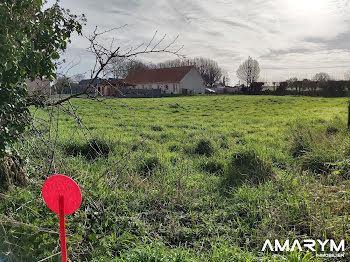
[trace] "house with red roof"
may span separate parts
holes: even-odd
[[[205,86],[204,81],[197,69],[193,66],[181,66],[183,67],[160,68],[158,69],[140,70],[132,72],[124,79],[124,83],[130,84],[131,85],[138,89],[160,89],[163,94],[205,94]]]

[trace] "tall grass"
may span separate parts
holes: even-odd
[[[194,96],[188,97],[149,99],[127,99],[106,101],[119,115],[113,117],[108,107],[93,101],[82,99],[72,100],[93,135],[102,139],[86,141],[83,132],[76,132],[75,120],[61,116],[58,146],[51,164],[51,152],[38,140],[36,144],[18,144],[18,151],[27,152],[25,168],[31,183],[27,188],[12,187],[6,194],[0,196],[0,254],[14,261],[37,261],[58,253],[58,235],[52,232],[57,231],[58,219],[45,205],[41,198],[41,187],[48,170],[69,175],[76,180],[82,189],[83,201],[78,211],[67,217],[69,256],[72,261],[311,261],[318,261],[312,254],[301,253],[267,254],[260,251],[266,238],[290,239],[329,238],[349,240],[349,177],[350,137],[343,120],[346,116],[346,98],[333,99],[298,97],[220,96]],[[50,261],[57,261],[60,256],[54,256]],[[46,117],[40,110],[37,114]]]

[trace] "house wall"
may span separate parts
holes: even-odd
[[[205,92],[205,85],[203,80],[201,76],[197,70],[193,68],[189,72],[181,81],[180,84],[180,93],[186,94],[204,94]]]
[[[179,94],[181,93],[181,89],[179,83],[155,83],[151,84],[139,84],[135,87],[138,89],[161,89],[162,91],[162,93],[169,94]]]

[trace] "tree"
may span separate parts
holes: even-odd
[[[223,86],[226,86],[230,80],[229,77],[228,78],[225,74],[220,81],[219,83]]]
[[[250,57],[248,57],[248,59],[241,64],[238,69],[236,73],[237,73],[237,77],[244,82],[249,86],[254,82],[256,82],[259,78],[260,73],[260,69],[258,61]]]
[[[167,61],[159,64],[155,65],[156,68],[179,67],[180,66],[193,66],[198,70],[204,81],[206,85],[211,87],[218,83],[222,80],[223,73],[217,62],[211,59],[202,57],[197,57],[199,58],[185,59],[179,59]]]
[[[328,73],[321,72],[316,74],[315,75],[313,78],[314,81],[325,82],[329,81],[330,79],[331,81],[331,78]]]
[[[148,65],[138,60],[128,60],[122,57],[115,57],[111,59],[111,61],[106,65],[105,72],[105,73],[113,78],[117,78],[121,79],[125,78],[128,74],[134,71],[141,70],[145,70],[150,68],[151,66]]]
[[[57,60],[60,56],[60,52],[66,49],[70,37],[73,32],[81,33],[82,24],[85,20],[85,16],[80,17],[70,14],[69,10],[62,9],[57,3],[47,9],[43,10],[43,1],[39,0],[8,0],[0,2],[0,15],[1,19],[0,28],[0,133],[0,157],[4,155],[5,149],[9,149],[10,144],[15,141],[19,134],[24,131],[27,124],[28,115],[28,100],[25,79],[47,78],[51,79],[55,77],[55,70],[57,66]]]
[[[274,91],[276,91],[276,86],[278,83],[279,82],[273,81],[272,83]]]
[[[344,76],[345,80],[350,81],[350,71],[348,71],[344,73]]]
[[[295,77],[293,77],[287,80],[286,81],[288,85],[288,89],[289,87],[290,89],[295,88],[297,92],[298,87],[298,83],[297,85],[298,79]]]

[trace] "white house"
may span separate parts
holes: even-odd
[[[182,67],[162,68],[158,69],[142,70],[132,72],[124,79],[124,83],[127,84],[134,85],[138,89],[160,89],[165,94],[205,94],[205,86],[204,81],[201,76],[197,70],[194,66],[184,66]]]

